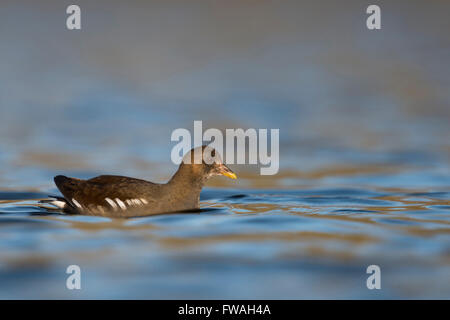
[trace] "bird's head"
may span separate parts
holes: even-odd
[[[232,179],[238,179],[235,173],[223,163],[223,161],[220,155],[214,148],[207,146],[202,146],[200,147],[194,148],[184,155],[182,163],[182,166],[188,167],[195,176],[203,177],[201,179],[205,181],[213,176],[222,175]]]

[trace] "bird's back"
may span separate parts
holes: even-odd
[[[59,175],[54,178],[55,184],[64,196],[68,204],[68,212],[92,215],[113,216],[121,217],[147,214],[157,208],[160,210],[165,208],[160,208],[164,195],[163,185],[139,179],[121,176],[107,175],[100,176],[87,180],[77,179]]]

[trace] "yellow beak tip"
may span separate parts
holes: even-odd
[[[226,172],[224,173],[223,174],[223,175],[228,177],[229,178],[233,179],[237,179],[237,177],[235,173]]]

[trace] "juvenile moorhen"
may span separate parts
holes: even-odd
[[[209,178],[216,175],[223,175],[233,179],[238,177],[223,163],[219,154],[211,147],[204,146],[193,149],[184,156],[178,170],[166,184],[160,184],[129,177],[110,175],[103,175],[87,180],[72,178],[60,175],[54,177],[54,182],[64,197],[60,197],[48,202],[61,209],[66,213],[113,217],[133,217],[164,213],[194,210],[199,208],[199,198],[202,187]],[[201,155],[200,161],[194,162],[194,155],[197,151]]]

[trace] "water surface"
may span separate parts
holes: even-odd
[[[66,216],[34,207],[37,198],[45,195],[37,193],[0,193],[1,200],[0,213],[0,246],[2,298],[240,298],[448,298],[450,288],[447,281],[450,267],[449,239],[450,235],[450,192],[411,192],[404,190],[325,188],[293,190],[258,190],[208,189],[202,193],[202,209],[199,213],[162,215],[129,219],[116,219],[82,216]],[[65,268],[71,264],[78,264],[82,270],[82,290],[78,292],[65,289]],[[372,264],[380,265],[382,272],[382,292],[370,291],[366,288],[366,267]]]

